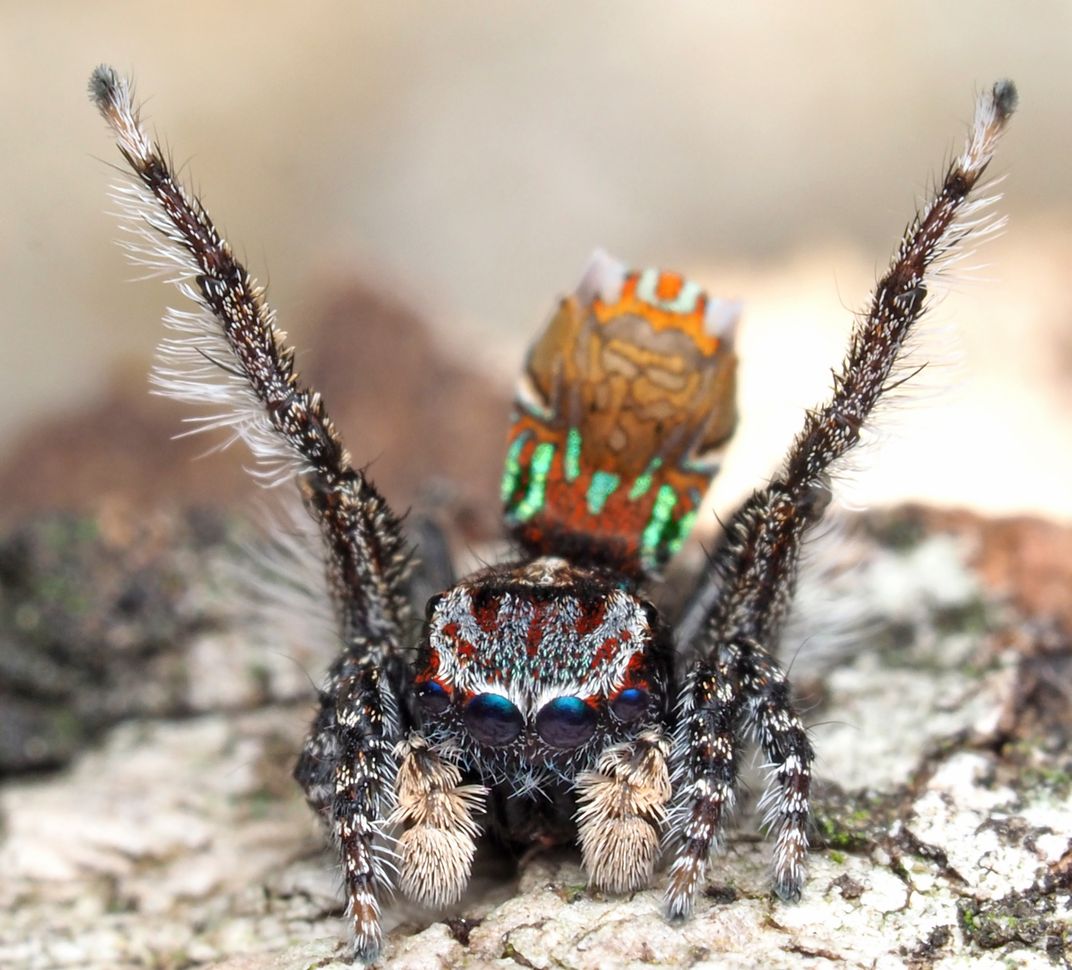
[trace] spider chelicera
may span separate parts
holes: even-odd
[[[90,80],[90,94],[114,132],[134,178],[116,189],[135,261],[169,276],[193,307],[170,313],[153,380],[165,394],[214,409],[203,425],[245,439],[270,483],[293,477],[322,539],[321,553],[338,619],[340,647],[294,775],[334,836],[342,862],[356,960],[369,962],[381,951],[380,902],[395,888],[418,902],[441,907],[458,900],[466,885],[480,832],[516,848],[577,841],[591,884],[616,893],[647,887],[663,852],[670,861],[664,901],[670,917],[688,916],[733,799],[743,739],[751,733],[768,762],[767,822],[774,834],[773,888],[785,901],[799,898],[804,880],[812,748],[774,652],[792,598],[802,540],[829,504],[831,471],[854,444],[881,394],[906,378],[898,369],[906,339],[928,307],[928,278],[962,242],[994,228],[979,211],[994,199],[971,198],[1017,101],[1013,84],[1001,81],[980,97],[966,146],[911,225],[855,328],[828,402],[808,412],[777,476],[750,496],[728,522],[723,542],[695,583],[694,634],[685,645],[643,594],[687,536],[734,427],[736,304],[712,298],[676,273],[631,271],[599,252],[531,349],[519,384],[502,485],[505,520],[521,557],[471,574],[428,602],[423,625],[413,619],[406,589],[413,558],[401,521],[363,472],[354,468],[317,394],[302,384],[261,290],[217,232],[199,200],[178,183],[162,151],[142,130],[129,85],[111,68],[99,67]]]

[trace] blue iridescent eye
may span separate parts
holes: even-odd
[[[590,738],[595,730],[597,717],[596,711],[581,699],[573,696],[562,696],[550,701],[541,708],[536,717],[536,729],[540,737],[549,745],[560,748],[571,748],[578,747]]]
[[[649,692],[643,688],[633,687],[622,690],[610,705],[612,713],[620,721],[629,723],[640,718],[647,712],[650,700]]]
[[[415,693],[419,704],[424,712],[434,715],[442,714],[450,705],[450,697],[446,689],[436,681],[431,680],[417,686]]]
[[[472,698],[466,706],[464,714],[465,723],[470,733],[477,741],[490,746],[501,746],[511,743],[521,732],[525,723],[521,713],[515,705],[504,696],[492,693],[481,693]]]

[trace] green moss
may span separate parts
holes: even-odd
[[[265,787],[261,787],[247,794],[234,797],[234,802],[244,805],[247,817],[251,819],[263,819],[275,813],[277,805],[280,799],[276,793]]]
[[[961,902],[958,913],[961,926],[969,942],[983,949],[992,949],[1012,943],[1019,943],[1036,946],[1057,928],[1056,922],[1048,918],[1052,913],[1052,899],[1037,898],[1032,899],[1029,894],[1025,896],[1013,896],[998,900],[975,903]]]
[[[99,536],[99,528],[96,519],[92,517],[83,517],[75,520],[72,524],[72,536],[76,541],[85,542],[89,542],[96,541]]]
[[[67,744],[82,738],[85,733],[85,726],[81,718],[74,712],[69,709],[65,708],[56,710],[52,715],[50,723],[53,732],[60,741]]]
[[[259,693],[265,696],[269,695],[271,684],[271,675],[270,671],[263,663],[257,662],[253,662],[247,666],[247,674],[250,681],[255,684]]]
[[[585,897],[588,890],[587,884],[567,884],[557,887],[556,892],[559,897],[567,904],[572,904]]]
[[[843,865],[848,857],[843,852],[836,850],[830,850],[829,855],[832,861],[839,865]]]
[[[42,577],[36,591],[46,607],[58,607],[72,614],[78,615],[86,612],[91,604],[84,592],[72,578],[61,574],[52,573]]]
[[[872,516],[868,523],[869,529],[881,545],[894,550],[907,551],[918,545],[923,540],[926,532],[919,518],[904,511],[892,513],[885,516]]]
[[[859,840],[856,834],[848,828],[842,826],[840,822],[831,816],[818,816],[816,820],[817,826],[828,848],[844,850],[850,850],[858,844]]]
[[[1025,769],[1022,777],[1025,786],[1034,789],[1043,788],[1061,797],[1067,797],[1072,791],[1072,773],[1060,766],[1043,765],[1039,766],[1030,766]]]
[[[967,633],[981,634],[991,628],[989,608],[983,598],[974,598],[965,603],[937,611],[934,615],[935,625],[939,632],[944,634]]]

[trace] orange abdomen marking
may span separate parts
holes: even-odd
[[[681,546],[717,468],[718,452],[731,435],[735,422],[735,357],[731,343],[736,307],[709,298],[698,285],[675,273],[646,270],[625,274],[582,304],[583,292],[566,299],[530,351],[510,435],[502,492],[507,521],[520,541],[537,554],[555,553],[606,563],[632,573],[657,569]]]

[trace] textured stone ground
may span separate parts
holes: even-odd
[[[855,567],[824,581],[831,597],[856,603],[849,648],[802,649],[793,671],[819,751],[816,824],[807,891],[798,906],[772,901],[767,889],[768,844],[758,837],[747,797],[724,852],[711,866],[710,883],[691,922],[670,926],[660,916],[658,888],[620,899],[589,892],[572,852],[536,856],[514,874],[491,854],[479,861],[473,892],[456,914],[393,910],[385,967],[447,967],[1046,967],[1072,958],[1072,754],[1069,750],[1072,649],[1059,615],[1023,615],[1015,571],[1005,570],[1002,596],[980,584],[996,570],[988,522],[960,522],[955,536],[932,532],[933,516],[918,514],[869,518],[853,539]],[[69,678],[85,677],[112,713],[52,756],[63,768],[10,773],[0,794],[0,967],[301,969],[341,966],[345,940],[334,862],[288,774],[310,710],[307,674],[324,661],[313,647],[256,645],[227,619],[209,562],[228,557],[226,540],[173,523],[166,535],[179,551],[158,561],[159,574],[171,578],[173,599],[151,588],[127,625],[126,669],[70,661]],[[100,650],[117,650],[103,601],[66,612],[67,628],[40,606],[33,632],[52,617],[52,640],[33,639],[25,627],[39,592],[22,588],[15,603],[9,575],[4,585],[5,624],[23,618],[4,634],[7,660],[77,635],[86,616],[97,625]],[[23,539],[22,553],[38,564],[38,585],[56,595],[52,571],[67,563],[67,590],[78,586],[65,556],[49,567]],[[109,578],[83,529],[82,557],[94,576]],[[167,630],[167,642],[139,651],[144,627]],[[114,554],[123,557],[122,536],[108,535]],[[169,672],[165,687],[138,679]],[[49,734],[47,717],[25,729]],[[20,695],[31,710],[40,692]],[[998,551],[1008,561],[1008,529]]]

